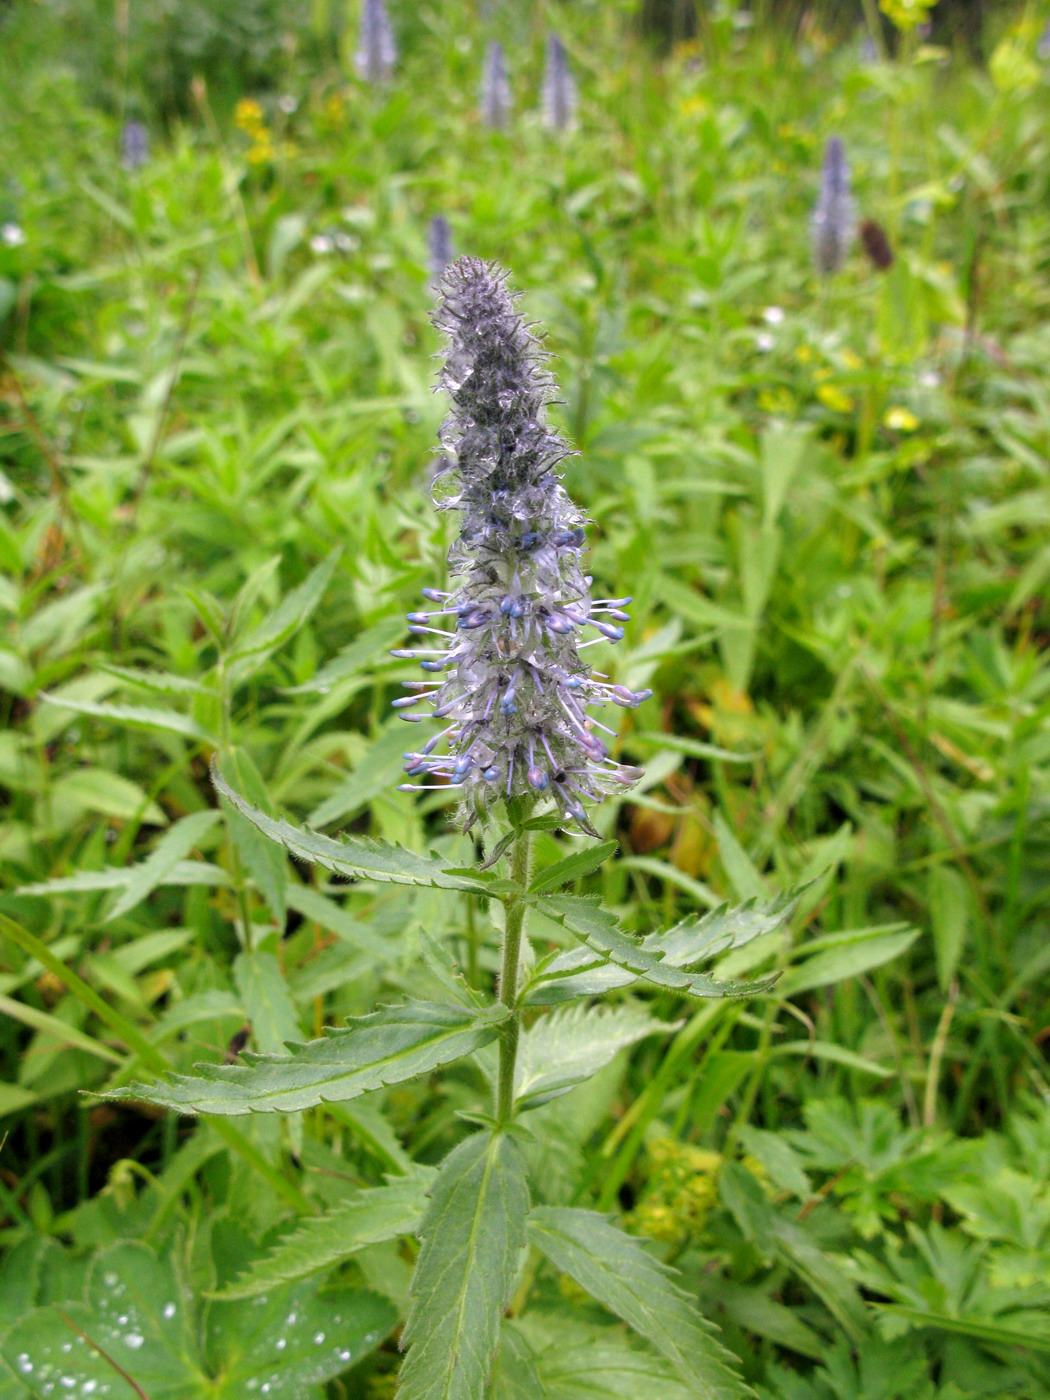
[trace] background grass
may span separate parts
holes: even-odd
[[[638,932],[687,912],[813,880],[789,939],[765,940],[723,970],[787,969],[776,996],[748,1005],[653,1002],[678,1033],[643,1043],[592,1084],[540,1112],[550,1200],[596,1201],[659,1241],[767,1397],[1044,1396],[1050,1379],[1050,1127],[1046,1054],[1050,667],[1047,663],[1050,228],[1047,73],[1037,57],[1039,6],[1000,16],[988,71],[910,38],[891,64],[807,33],[798,44],[717,10],[694,41],[655,57],[619,5],[391,5],[402,53],[391,89],[372,92],[350,76],[354,33],[340,12],[245,9],[244,33],[203,42],[189,9],[149,7],[141,24],[16,2],[1,19],[0,470],[1,909],[10,938],[0,956],[0,1234],[13,1253],[0,1296],[11,1307],[75,1297],[92,1251],[131,1238],[180,1257],[203,1288],[228,1215],[256,1242],[289,1216],[448,1150],[488,1094],[483,1076],[463,1068],[282,1124],[260,1118],[230,1137],[79,1096],[132,1078],[142,1065],[221,1059],[243,1026],[263,1050],[402,993],[439,988],[455,958],[480,985],[496,968],[496,931],[436,894],[344,888],[256,849],[230,816],[214,817],[208,754],[235,745],[246,787],[297,817],[474,859],[440,793],[422,805],[395,791],[405,733],[387,709],[409,667],[387,656],[422,585],[440,583],[450,524],[430,509],[427,479],[437,428],[426,223],[447,216],[457,251],[503,261],[547,335],[564,401],[554,413],[581,453],[566,464],[566,485],[592,516],[592,569],[602,592],[635,594],[628,635],[602,665],[657,696],[626,722],[620,748],[649,771],[638,795],[599,814],[622,854],[589,884]],[[856,248],[842,273],[822,284],[810,267],[808,226],[824,140],[844,137],[860,214],[883,224],[896,262],[878,273]],[[551,1277],[536,1278],[523,1325],[581,1355],[620,1337]],[[581,91],[578,128],[555,135],[538,118],[546,26],[563,34]],[[476,115],[480,60],[490,37],[506,44],[516,111],[508,132],[486,131]],[[341,1271],[403,1305],[410,1254],[383,1244]],[[331,1395],[386,1395],[397,1353],[390,1341],[328,1387]],[[587,1391],[548,1364],[547,1395],[675,1393],[658,1368]],[[150,125],[149,162],[123,168],[120,124],[133,114]],[[243,950],[269,955],[267,986],[251,984]],[[0,1395],[36,1394],[9,1360]],[[32,1255],[42,1281],[19,1294]]]

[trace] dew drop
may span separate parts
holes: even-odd
[[[351,1356],[351,1351],[344,1349],[338,1351],[339,1358],[344,1361],[348,1361]]]
[[[136,1332],[129,1332],[123,1339],[126,1346],[134,1350],[139,1349],[144,1343],[144,1337],[140,1334]]]
[[[276,1343],[276,1347],[279,1351],[285,1349],[287,1342],[286,1338],[281,1337],[277,1339]]]
[[[313,1340],[315,1344],[320,1345],[325,1341],[325,1332],[319,1332],[314,1335]]]
[[[123,1326],[127,1324],[129,1320],[129,1316],[126,1314],[117,1315],[116,1322],[118,1326]]]
[[[22,1352],[17,1358],[17,1363],[20,1370],[26,1374],[30,1374],[33,1370],[33,1364],[28,1355]]]
[[[69,1353],[72,1349],[72,1342],[67,1342],[62,1345],[61,1350],[64,1353]]]
[[[106,1287],[113,1288],[119,1283],[119,1275],[113,1272],[106,1272],[103,1276],[103,1281]]]
[[[66,1389],[73,1389],[76,1385],[76,1381],[74,1377],[70,1376],[61,1376],[59,1384]]]
[[[90,1379],[83,1383],[81,1388],[84,1395],[88,1395],[94,1393],[97,1388],[97,1381]]]
[[[170,1302],[165,1305],[162,1311],[163,1318],[170,1320],[176,1314],[176,1305],[174,1302]]]
[[[286,1321],[288,1326],[294,1325],[298,1319],[298,1315],[296,1311],[293,1311],[289,1313]]]

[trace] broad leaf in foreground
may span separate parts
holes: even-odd
[[[343,1102],[382,1086],[415,1077],[468,1054],[493,1040],[509,1012],[501,1004],[479,1012],[459,1007],[412,1000],[351,1019],[346,1028],[327,1028],[324,1037],[295,1046],[287,1056],[242,1053],[243,1065],[200,1065],[195,1076],[176,1076],[155,1085],[134,1084],[99,1096],[104,1098],[135,1099],[189,1114],[206,1113],[235,1116],[264,1111],[297,1111],[325,1102]]]
[[[515,1143],[506,1134],[479,1132],[462,1143],[443,1161],[421,1229],[422,1244],[413,1281],[413,1299],[401,1342],[410,1349],[400,1373],[399,1400],[482,1400],[499,1337],[501,1312],[509,1300],[524,1240],[529,1203],[525,1160]]]
[[[212,767],[212,780],[218,792],[245,818],[265,836],[283,846],[294,856],[348,878],[487,893],[485,884],[466,875],[447,873],[441,861],[386,842],[358,837],[338,841],[306,828],[297,826],[283,819],[270,816],[249,802],[229,785],[216,764]]]
[[[369,1245],[414,1232],[420,1224],[426,1205],[426,1194],[437,1173],[433,1168],[416,1165],[408,1175],[389,1179],[386,1185],[367,1189],[342,1202],[322,1216],[301,1221],[293,1232],[281,1239],[266,1256],[253,1260],[250,1268],[224,1287],[218,1297],[225,1299],[246,1298],[264,1294],[277,1285],[302,1278],[335,1265]]]
[[[605,1066],[619,1050],[653,1034],[674,1029],[672,1025],[654,1020],[640,1003],[628,1003],[618,1007],[585,1007],[580,1005],[561,1009],[543,1017],[525,1032],[521,1039],[515,1077],[515,1095],[518,1109],[535,1108],[567,1092]]]
[[[546,1400],[692,1400],[695,1392],[681,1380],[670,1363],[663,1357],[635,1342],[619,1326],[597,1326],[575,1318],[564,1308],[554,1313],[530,1309],[522,1320],[504,1324],[504,1333],[522,1336],[529,1342],[532,1361]]]
[[[238,1400],[254,1391],[281,1400],[301,1400],[377,1346],[395,1324],[396,1312],[389,1300],[363,1289],[347,1288],[320,1293],[313,1282],[274,1289],[262,1307],[255,1302],[209,1303],[203,1325],[195,1300],[181,1282],[170,1251],[161,1258],[140,1242],[119,1242],[96,1255],[89,1266],[83,1300],[65,1300],[24,1312],[0,1340],[0,1352],[21,1382],[18,1396],[42,1400],[60,1395],[130,1400],[145,1394],[152,1400]]]
[[[716,1338],[711,1326],[699,1313],[697,1303],[674,1283],[672,1271],[653,1257],[639,1240],[623,1232],[604,1216],[587,1210],[543,1206],[534,1208],[528,1224],[531,1240],[558,1269],[570,1275],[579,1285],[648,1340],[667,1358],[702,1400],[740,1400],[753,1394],[732,1368],[734,1359]]]

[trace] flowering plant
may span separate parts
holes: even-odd
[[[360,837],[336,841],[276,817],[249,803],[217,766],[214,780],[223,800],[271,841],[344,877],[453,891],[501,910],[502,954],[495,997],[448,975],[445,1001],[408,1000],[378,1008],[280,1055],[242,1052],[238,1063],[198,1066],[199,1074],[114,1091],[181,1112],[234,1116],[341,1103],[473,1055],[493,1083],[492,1112],[464,1114],[476,1126],[436,1169],[425,1168],[366,1193],[347,1220],[322,1217],[302,1223],[266,1263],[227,1288],[224,1297],[260,1295],[294,1257],[315,1255],[328,1265],[368,1243],[416,1231],[421,1239],[401,1343],[408,1350],[398,1378],[402,1400],[481,1400],[498,1374],[501,1394],[530,1395],[530,1334],[516,1326],[546,1261],[641,1335],[692,1393],[716,1400],[741,1400],[750,1393],[712,1326],[669,1269],[602,1213],[551,1197],[537,1165],[530,1113],[586,1081],[626,1046],[676,1028],[655,1018],[640,998],[605,1007],[593,1001],[612,989],[650,986],[685,997],[714,998],[763,993],[773,982],[727,983],[697,969],[705,960],[782,926],[794,906],[790,897],[685,919],[670,930],[635,938],[592,899],[560,893],[565,885],[596,870],[615,848],[609,840],[578,851],[536,873],[529,851],[537,828],[596,835],[586,805],[635,781],[638,771],[613,760],[589,710],[640,704],[646,697],[591,671],[579,653],[593,642],[620,639],[626,599],[595,600],[583,569],[584,523],[555,470],[570,449],[544,418],[555,387],[498,267],[464,257],[445,270],[436,322],[449,341],[440,383],[453,405],[440,435],[445,456],[435,482],[443,506],[460,514],[460,530],[449,554],[450,588],[426,590],[433,609],[409,615],[413,632],[437,645],[395,653],[418,660],[431,680],[409,683],[411,706],[424,705],[446,727],[405,759],[415,787],[459,790],[464,825],[483,820],[504,827],[485,866],[448,868],[440,859]],[[533,949],[525,931],[530,911],[562,927],[576,946]],[[499,876],[489,868],[503,856],[508,868]]]

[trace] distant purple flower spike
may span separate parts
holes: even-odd
[[[451,227],[443,215],[435,215],[429,222],[427,234],[429,271],[434,284],[439,283],[448,265],[453,261],[454,253]]]
[[[410,614],[412,631],[443,637],[442,648],[397,649],[393,655],[417,657],[425,670],[446,673],[431,683],[406,682],[413,699],[450,723],[444,733],[446,753],[435,754],[436,739],[407,756],[406,773],[461,788],[466,826],[502,798],[549,796],[571,823],[594,834],[581,799],[593,802],[636,781],[641,771],[612,761],[595,727],[614,733],[587,713],[593,707],[638,705],[652,692],[635,692],[592,672],[580,656],[582,633],[596,628],[599,640],[617,641],[624,631],[597,617],[611,612],[624,621],[623,598],[593,600],[580,557],[585,544],[582,516],[565,492],[556,468],[571,449],[546,422],[546,408],[557,388],[543,365],[538,343],[518,313],[501,268],[475,259],[460,258],[445,271],[435,325],[449,337],[440,385],[452,398],[452,410],[439,433],[445,456],[435,486],[443,495],[438,507],[461,512],[460,534],[448,553],[453,590],[424,589],[433,611]],[[402,785],[404,790],[421,790],[432,783]]]
[[[122,135],[122,164],[127,171],[137,170],[146,164],[149,158],[149,133],[145,125],[137,120],[130,120],[124,124]]]
[[[362,5],[357,50],[355,56],[355,66],[360,76],[371,85],[381,85],[390,81],[397,58],[397,49],[384,0],[362,0]]]
[[[576,105],[576,86],[569,67],[565,48],[557,35],[550,34],[547,42],[545,70],[543,84],[543,100],[544,122],[551,129],[561,131],[568,130],[574,124]]]
[[[827,142],[821,175],[820,193],[812,217],[812,240],[814,261],[819,273],[829,277],[842,267],[854,234],[854,205],[850,190],[849,169],[844,147],[840,138],[834,137]]]
[[[506,127],[510,118],[511,97],[503,45],[494,39],[487,48],[481,87],[481,115],[486,125],[494,129],[502,129]]]

